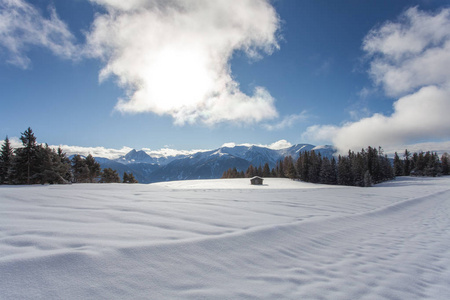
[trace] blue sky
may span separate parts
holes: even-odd
[[[0,113],[0,136],[18,137],[29,125],[35,132],[39,141],[54,145],[74,145],[83,147],[134,148],[213,149],[227,142],[269,144],[284,139],[291,143],[333,144],[341,149],[360,148],[368,145],[390,147],[427,142],[446,142],[450,140],[450,124],[446,117],[450,112],[450,10],[450,1],[425,0],[417,1],[326,1],[280,0],[210,1],[202,0],[165,2],[156,0],[136,0],[124,2],[109,0],[44,1],[0,0],[0,71],[1,108]]]

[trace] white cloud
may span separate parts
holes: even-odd
[[[164,157],[168,157],[180,155],[190,155],[198,152],[202,152],[209,151],[209,150],[202,149],[190,150],[181,150],[173,149],[166,147],[163,148],[158,150],[153,150],[149,148],[142,148],[142,150],[152,157],[157,158]]]
[[[300,122],[307,120],[308,116],[306,111],[303,111],[299,114],[294,114],[285,116],[280,122],[273,124],[263,124],[262,126],[269,131],[280,130],[291,127],[297,123]]]
[[[396,23],[388,22],[370,32],[364,39],[363,49],[367,51],[371,58],[370,73],[376,83],[382,86],[386,94],[400,97],[393,105],[393,113],[389,115],[377,114],[338,126],[328,125],[316,125],[308,128],[303,136],[312,140],[329,139],[340,151],[345,153],[349,149],[358,150],[369,145],[389,148],[422,140],[439,139],[450,139],[450,70],[450,9],[443,9],[439,13],[433,14],[420,11],[416,8],[409,8]]]
[[[46,19],[42,15],[35,7],[22,0],[0,0],[0,47],[5,50],[7,58],[7,62],[22,68],[26,68],[30,65],[30,60],[26,55],[29,46],[39,46],[48,49],[56,55],[65,58],[74,58],[78,52],[77,47],[74,43],[75,39],[71,32],[67,28],[66,24],[59,19],[54,8],[50,8],[50,18]]]
[[[294,145],[291,144],[291,143],[283,139],[273,143],[267,146],[268,148],[276,150],[288,148]]]
[[[292,145],[291,143],[283,139],[270,144],[257,144],[245,143],[237,144],[233,142],[224,143],[221,147],[227,147],[232,148],[238,146],[244,146],[249,147],[253,146],[264,147],[275,150],[283,149],[291,147]]]
[[[115,75],[121,87],[126,88],[127,96],[117,102],[116,109],[125,113],[152,112],[161,115],[169,115],[173,117],[176,124],[194,123],[201,122],[209,125],[225,121],[237,121],[245,123],[252,123],[274,118],[278,115],[274,104],[274,100],[268,91],[262,87],[256,87],[252,95],[247,95],[240,91],[238,83],[232,77],[229,61],[235,51],[243,51],[252,59],[257,59],[264,53],[269,53],[278,48],[277,33],[279,26],[278,16],[268,0],[243,0],[237,1],[219,0],[215,1],[205,0],[182,1],[142,0],[125,1],[111,0],[90,0],[107,8],[107,13],[96,15],[91,32],[87,35],[88,44],[86,54],[103,60],[105,65],[100,74],[101,81]]]
[[[414,7],[407,10],[396,23],[388,22],[377,28],[371,30],[364,40],[363,49],[373,58],[370,68],[370,73],[376,83],[381,85],[389,96],[400,96],[412,92],[418,88],[428,85],[443,84],[450,82],[450,74],[449,70],[450,60],[450,9],[442,9],[437,15],[421,11]]]
[[[121,149],[117,149],[101,147],[87,147],[77,146],[61,145],[61,147],[65,153],[69,156],[76,154],[86,156],[90,154],[95,157],[102,157],[110,159],[116,159],[126,154],[133,149],[129,147],[122,147]],[[56,149],[60,146],[48,146],[52,148]]]
[[[330,143],[339,131],[340,127],[332,125],[312,125],[314,126],[309,126],[306,130],[302,135],[302,139],[307,141],[309,142],[321,144],[322,143]]]

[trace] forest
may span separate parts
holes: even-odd
[[[56,150],[51,148],[46,144],[37,144],[35,135],[30,127],[21,134],[20,139],[22,143],[22,147],[13,149],[7,136],[0,150],[0,184],[55,184],[78,183],[138,183],[132,173],[124,173],[122,181],[117,171],[109,168],[102,169],[99,163],[95,161],[94,157],[89,154],[86,158],[75,154],[70,160],[60,147]]]
[[[289,178],[306,182],[339,185],[368,187],[381,182],[393,179],[396,176],[440,176],[449,174],[449,153],[444,153],[440,158],[436,153],[428,152],[421,152],[412,154],[406,149],[401,159],[397,152],[396,152],[393,160],[384,155],[381,147],[375,148],[370,146],[366,149],[363,149],[359,152],[348,151],[348,155],[330,158],[324,157],[314,151],[306,152],[301,152],[296,160],[289,156],[278,162],[274,168],[270,169],[268,162],[263,166],[254,167],[251,164],[246,171],[240,171],[235,168],[231,168],[224,172],[222,178],[250,178],[254,176],[267,177]]]

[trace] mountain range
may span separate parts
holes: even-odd
[[[141,183],[148,183],[164,181],[196,179],[209,179],[220,178],[225,170],[236,167],[238,171],[245,171],[250,165],[257,166],[268,163],[271,168],[275,167],[277,161],[284,159],[287,156],[292,156],[295,160],[301,152],[313,150],[325,157],[331,158],[336,151],[333,147],[328,145],[322,146],[316,146],[308,144],[298,144],[287,148],[276,150],[259,146],[245,146],[223,147],[214,150],[206,151],[200,151],[193,154],[171,156],[153,157],[142,150],[132,150],[125,155],[113,160],[100,157],[95,158],[100,164],[102,168],[111,168],[116,170],[121,177],[124,171],[128,173],[132,172],[137,180]]]

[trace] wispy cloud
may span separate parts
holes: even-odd
[[[282,139],[271,144],[257,144],[245,143],[237,144],[233,142],[225,143],[221,146],[224,147],[230,147],[230,148],[238,146],[244,146],[248,147],[252,146],[265,147],[267,148],[276,150],[288,148],[294,145],[291,144],[291,143],[286,140]]]
[[[262,125],[264,128],[270,131],[280,130],[294,126],[297,123],[306,121],[308,119],[308,115],[306,111],[302,111],[301,113],[288,115],[282,118],[282,120],[277,123],[271,124],[267,123]]]
[[[369,145],[376,146],[391,147],[395,145],[406,144],[426,139],[441,139],[450,138],[450,70],[450,9],[443,9],[437,13],[422,12],[415,7],[409,9],[395,22],[387,22],[369,32],[363,43],[363,48],[371,60],[369,72],[376,84],[382,87],[387,95],[400,97],[393,105],[393,112],[390,116],[377,113],[354,122],[349,122],[340,126],[326,125],[316,125],[308,128],[303,136],[313,141],[327,138],[344,153],[349,149],[360,149]]]
[[[75,58],[78,52],[78,48],[75,44],[75,39],[65,23],[60,20],[54,8],[50,7],[50,18],[46,19],[35,7],[23,0],[0,0],[0,48],[5,49],[6,61],[9,63],[25,69],[30,65],[30,60],[26,53],[30,46],[37,46],[46,48],[56,55],[65,58]]]
[[[182,1],[142,0],[125,1],[107,0],[90,0],[106,8],[106,13],[96,15],[91,32],[87,35],[88,44],[86,54],[103,60],[105,64],[100,74],[101,81],[113,75],[127,92],[127,96],[119,100],[116,106],[117,110],[126,113],[136,113],[151,112],[160,115],[171,115],[176,124],[196,123],[213,124],[226,121],[245,123],[252,123],[277,117],[277,111],[274,105],[274,99],[264,87],[256,87],[252,95],[244,94],[232,76],[230,66],[230,59],[235,51],[243,51],[252,59],[258,59],[264,54],[270,54],[278,48],[277,33],[280,23],[277,13],[268,0],[213,1],[207,0]]]

